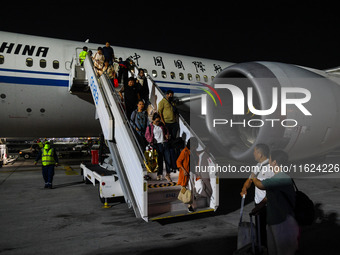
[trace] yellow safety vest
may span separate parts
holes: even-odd
[[[88,53],[89,52],[83,51],[79,54],[80,62],[81,65],[84,61]]]
[[[54,155],[54,149],[52,148],[48,150],[44,149],[42,149],[42,165],[44,166],[53,165],[55,164]]]

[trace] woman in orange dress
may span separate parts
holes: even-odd
[[[198,146],[198,142],[196,138],[192,137],[188,140],[186,147],[181,151],[181,152],[177,160],[177,166],[179,169],[179,175],[177,185],[179,185],[183,187],[187,187],[189,183],[190,173],[190,160],[193,168],[196,165],[197,161],[197,157],[196,150]],[[188,210],[189,212],[193,212],[194,210],[191,203],[188,206]],[[193,186],[192,188],[192,193],[193,191]]]

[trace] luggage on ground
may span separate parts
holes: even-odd
[[[253,222],[253,216],[257,217],[258,223],[260,223],[260,219],[259,214],[254,214],[250,213],[250,222],[244,222],[242,221],[244,205],[245,196],[242,197],[241,205],[240,218],[238,231],[237,250],[232,254],[237,255],[241,255],[250,254],[248,255],[257,254],[267,254],[267,250],[266,247],[262,246],[261,243],[260,227],[255,225]],[[256,240],[257,238],[257,242],[256,244]]]

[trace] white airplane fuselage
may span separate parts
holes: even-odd
[[[95,106],[69,93],[70,66],[73,59],[77,58],[84,45],[94,51],[99,47],[104,45],[47,38],[6,32],[0,32],[0,137],[61,137],[84,136],[97,136],[100,132],[100,126],[95,117]],[[172,54],[112,46],[116,57],[124,60],[130,57],[139,68],[145,68],[147,72],[163,90],[172,89],[177,95],[190,94],[188,86],[200,82],[210,84],[214,76],[232,63]]]
[[[303,106],[313,115],[305,116],[296,105],[292,104],[285,114],[276,111],[267,116],[257,116],[254,120],[245,115],[240,119],[230,111],[234,106],[234,97],[224,89],[220,99],[216,90],[214,94],[219,98],[221,107],[219,109],[214,99],[205,101],[206,107],[205,123],[211,140],[215,142],[219,149],[224,148],[223,154],[240,161],[248,161],[253,159],[253,151],[256,144],[261,143],[269,144],[271,148],[282,149],[289,154],[290,159],[297,160],[324,155],[339,146],[340,132],[339,104],[340,90],[340,68],[322,71],[294,65],[275,62],[251,62],[235,64],[219,61],[151,51],[112,46],[117,58],[132,59],[138,68],[143,68],[158,86],[164,91],[172,89],[178,97],[190,94],[192,89],[203,93],[201,82],[210,85],[210,90],[216,86],[215,82],[231,82],[246,91],[250,88],[258,92],[257,96],[249,97],[263,110],[271,109],[274,101],[271,92],[278,88],[292,89],[294,91],[298,88],[309,91],[310,96]],[[84,45],[94,52],[102,45],[33,36],[4,32],[0,32],[0,137],[69,137],[98,136],[101,132],[99,122],[96,118],[95,105],[69,92],[69,87],[72,74],[72,61],[76,61]],[[296,126],[265,125],[262,119],[279,121],[286,119],[295,121]],[[198,111],[203,108],[190,102],[190,110]],[[301,94],[291,92],[290,99],[299,99]],[[213,126],[216,119],[231,127],[225,125]],[[195,93],[195,97],[185,97],[191,100],[197,98]],[[191,125],[201,126],[201,122],[195,124]],[[216,75],[216,81],[212,81]],[[235,123],[236,127],[230,124]]]

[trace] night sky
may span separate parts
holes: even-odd
[[[193,5],[183,1],[179,2],[153,1],[153,5],[140,2],[137,7],[132,1],[120,1],[108,2],[101,1],[90,6],[86,4],[70,7],[66,4],[56,3],[51,4],[45,1],[33,1],[38,5],[23,4],[19,3],[5,4],[0,15],[0,31],[6,31],[80,41],[84,41],[89,38],[90,42],[103,43],[108,40],[114,45],[152,50],[228,61],[235,63],[260,60],[282,62],[323,69],[340,66],[340,16],[337,6],[326,6],[309,3],[304,6],[298,6],[294,4],[280,4],[276,2],[268,5],[258,1],[250,6],[246,1],[224,1],[217,5],[215,1],[200,3],[196,0]]]

